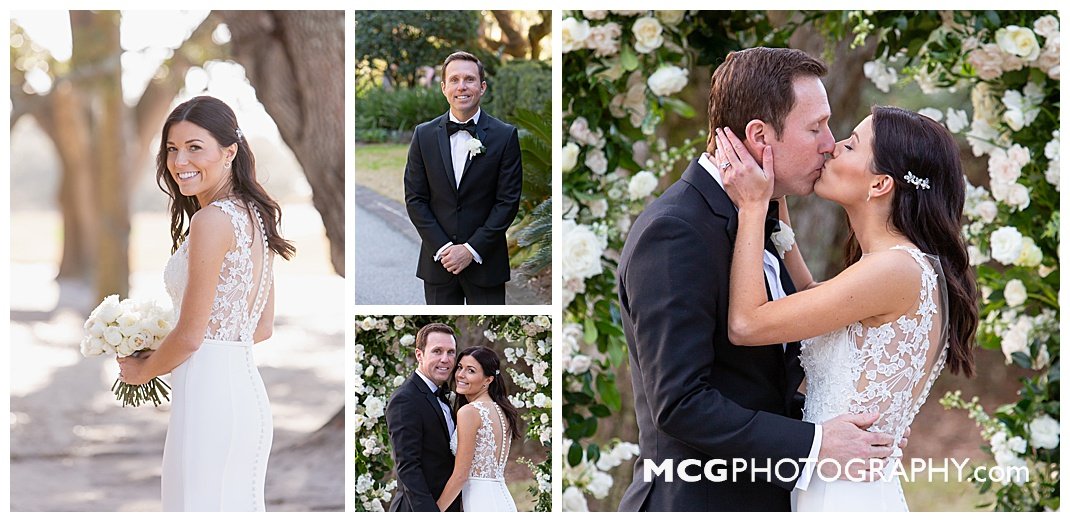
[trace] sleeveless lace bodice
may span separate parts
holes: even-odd
[[[925,401],[933,383],[943,368],[947,350],[946,322],[946,291],[938,258],[909,247],[894,247],[909,254],[921,268],[921,282],[918,300],[911,311],[888,323],[870,327],[858,322],[824,335],[803,341],[800,359],[806,373],[807,383],[804,421],[821,423],[841,414],[879,413],[879,418],[869,430],[893,435],[897,444]],[[895,456],[901,455],[897,446]]]
[[[259,212],[254,207],[253,214],[257,220],[258,230],[254,229],[248,212],[231,200],[222,200],[211,203],[230,217],[234,235],[234,245],[226,254],[223,261],[204,339],[228,341],[252,342],[254,331],[267,302],[272,281],[271,271],[273,252],[268,249],[264,228]],[[182,301],[188,280],[189,259],[187,238],[169,259],[164,272],[165,283],[177,316],[181,311]],[[258,245],[254,252],[254,237]]]
[[[479,478],[498,480],[504,480],[504,471],[510,448],[511,440],[507,429],[505,417],[499,405],[492,402],[498,421],[496,425],[492,419],[490,409],[484,402],[472,402],[471,405],[477,409],[481,419],[481,423],[476,435],[475,447],[473,460],[469,476]]]

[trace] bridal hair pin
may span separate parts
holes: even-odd
[[[905,181],[914,185],[919,189],[930,189],[929,178],[920,178],[916,176],[909,170],[905,177]]]
[[[500,370],[495,370],[495,375],[500,375]]]
[[[240,128],[236,128],[235,131],[235,133],[239,140],[243,140],[244,138],[244,136],[242,131]]]

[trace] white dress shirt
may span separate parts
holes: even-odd
[[[780,265],[774,254],[767,250],[763,250],[763,268],[767,283],[773,300],[786,297],[780,278]],[[806,490],[815,469],[815,462],[819,455],[822,437],[822,428],[820,424],[815,424],[814,439],[808,456],[809,460],[802,470],[795,486],[795,490]],[[714,163],[708,153],[704,153],[700,156],[699,165],[705,169],[722,188],[724,187],[720,171]]]
[[[448,405],[442,401],[435,398],[443,412],[450,435],[454,434],[455,426],[451,412]],[[421,372],[418,368],[415,373],[427,384],[427,386],[431,389],[432,393],[437,393],[438,386]]]
[[[452,163],[454,171],[456,187],[459,187],[463,174],[464,167],[468,158],[469,153],[467,147],[467,142],[475,138],[467,131],[458,131],[449,136]],[[463,244],[471,253],[476,263],[482,264],[482,259],[476,250],[467,243]],[[437,251],[433,259],[438,262],[445,250],[454,245],[452,242],[448,242]],[[452,110],[448,111],[449,121],[456,123],[465,123],[454,116]],[[481,114],[481,107],[470,120],[477,125]]]

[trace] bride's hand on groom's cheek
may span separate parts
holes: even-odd
[[[717,147],[715,159],[721,172],[724,186],[731,199],[740,208],[749,205],[765,207],[772,196],[774,176],[774,161],[771,147],[765,146],[762,151],[762,163],[760,167],[743,143],[728,129],[718,128],[715,137]]]

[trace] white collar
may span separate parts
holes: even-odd
[[[481,107],[480,107],[472,118],[467,121],[470,121],[474,124],[478,124],[479,119],[481,114]],[[449,121],[456,123],[466,123],[456,118],[452,112],[452,108],[448,111]]]
[[[438,386],[430,379],[421,372],[418,367],[415,372],[422,380],[426,383],[433,393],[437,392]]]

